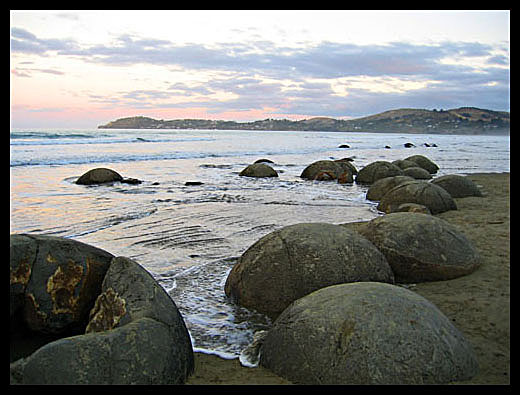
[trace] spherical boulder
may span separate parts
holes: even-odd
[[[260,178],[269,177],[278,177],[278,173],[270,166],[262,162],[260,163],[256,163],[249,165],[239,173],[239,176],[254,177]]]
[[[414,179],[408,176],[394,176],[392,177],[386,177],[378,180],[371,184],[368,190],[367,189],[366,199],[373,201],[378,201],[390,190],[401,183],[408,181],[413,181]]]
[[[377,281],[393,283],[393,274],[383,255],[367,239],[356,232],[337,225],[322,223],[302,223],[288,226],[268,234],[260,239],[244,252],[229,274],[225,284],[225,293],[236,303],[247,308],[253,309],[272,317],[276,317],[293,301],[317,289],[334,284],[358,281]]]
[[[382,178],[403,175],[403,171],[398,167],[390,162],[384,161],[375,161],[362,168],[358,173],[356,177],[356,183],[371,184],[378,180]]]
[[[457,209],[456,203],[448,192],[434,184],[425,181],[417,180],[412,181],[406,181],[401,183],[390,190],[381,198],[377,209],[386,213],[396,212],[398,206],[404,203],[416,203],[428,207],[432,214],[436,214],[447,211]]]
[[[30,234],[12,234],[10,238],[10,278],[12,302],[16,305],[10,315],[15,315],[32,331],[49,334],[67,333],[85,325],[91,308],[100,292],[103,279],[112,259],[113,255],[96,247],[70,239],[53,236]]]
[[[472,180],[467,177],[459,175],[447,175],[439,177],[432,180],[431,183],[439,186],[446,190],[453,198],[460,198],[472,196],[481,197],[483,196],[482,193],[478,187]]]
[[[405,160],[414,162],[420,167],[426,170],[431,174],[436,174],[440,167],[428,158],[422,155],[414,155],[409,157],[405,158]]]
[[[123,177],[118,173],[113,170],[106,168],[96,168],[90,170],[77,179],[75,183],[81,185],[87,185],[100,184],[118,181],[122,181]]]
[[[395,276],[396,282],[407,283],[447,280],[469,274],[478,268],[481,263],[479,254],[471,242],[453,225],[437,217],[426,214],[410,212],[397,212],[378,217],[370,221],[359,231],[381,251],[389,263]]]
[[[176,384],[183,383],[194,368],[193,352],[190,337],[181,315],[172,299],[147,271],[136,262],[124,257],[117,257],[112,260],[103,280],[101,290],[90,313],[85,333],[59,339],[46,344],[28,356],[10,364],[11,384]]]
[[[403,172],[404,175],[411,177],[415,179],[431,179],[432,177],[430,173],[426,170],[420,167],[415,166],[417,167],[409,167],[404,169]]]
[[[333,180],[337,179],[346,171],[339,162],[334,161],[330,160],[321,160],[312,163],[305,168],[299,177],[310,180]],[[325,174],[328,177],[324,177]]]
[[[349,158],[342,158],[344,159],[340,159],[334,160],[335,163],[339,165],[343,170],[343,172],[348,172],[352,175],[357,175],[358,171],[354,164],[352,162],[353,159]]]
[[[260,365],[297,384],[438,384],[471,379],[478,371],[478,365],[473,349],[463,335],[437,307],[421,296],[407,289],[393,285],[375,282],[357,282],[330,286],[316,291],[296,301],[279,316],[264,339],[260,352]]]

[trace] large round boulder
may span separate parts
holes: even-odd
[[[410,161],[414,162],[420,167],[426,170],[431,174],[436,174],[440,167],[428,158],[422,155],[414,155],[409,157],[405,158],[406,161]]]
[[[442,188],[429,182],[418,180],[402,182],[390,190],[381,198],[377,209],[386,213],[395,212],[402,203],[417,203],[425,206],[434,214],[457,209],[456,204],[451,195]]]
[[[447,280],[469,274],[479,267],[481,261],[477,251],[469,240],[455,227],[442,219],[426,214],[410,212],[398,212],[375,218],[358,231],[372,242],[384,255],[392,268],[396,282],[411,283],[430,281]]]
[[[100,184],[119,181],[123,181],[123,177],[118,173],[113,170],[106,168],[96,168],[90,170],[84,174],[76,180],[76,184],[83,185],[87,185]]]
[[[378,201],[390,190],[396,186],[406,181],[413,181],[414,178],[407,176],[394,176],[392,177],[386,177],[378,180],[371,184],[368,190],[367,189],[366,199],[373,201]]]
[[[320,160],[308,165],[302,172],[300,176],[302,178],[310,180],[318,180],[323,181],[327,180],[346,179],[346,182],[353,182],[353,171],[350,167],[347,161],[344,162],[328,160]]]
[[[371,184],[380,179],[383,178],[402,175],[403,171],[397,166],[389,162],[385,161],[376,161],[367,165],[361,169],[358,173],[356,177],[356,183]]]
[[[432,180],[431,183],[439,186],[446,190],[453,198],[460,198],[472,196],[483,197],[482,193],[476,184],[472,180],[467,177],[459,175],[446,175],[444,176],[438,177]]]
[[[67,332],[60,338],[53,338],[33,349],[27,350],[28,344],[33,348],[34,338],[39,332],[32,331],[28,333],[29,339],[18,339],[14,346],[21,346],[20,355],[10,366],[10,384],[181,384],[193,370],[194,362],[190,337],[183,320],[174,302],[149,273],[136,262],[124,257],[110,258],[103,277],[87,280],[91,286],[95,286],[98,290],[85,319],[74,333]],[[71,286],[57,287],[59,282],[74,284],[76,277],[65,274],[55,275],[60,271],[59,267],[46,283],[49,293],[62,293],[61,297],[73,298],[75,294],[70,295]],[[32,282],[42,278],[37,272],[40,265],[37,256],[42,252],[46,258],[45,264],[52,267],[59,256],[56,251],[41,251],[45,243],[40,243],[31,270],[30,281],[24,293],[29,294]],[[38,239],[38,237],[24,235],[15,242],[15,254],[25,262],[32,253],[32,246],[25,255],[21,253],[21,246],[30,244],[27,239]],[[11,263],[11,278],[25,279],[27,271]],[[35,315],[44,316],[48,302],[43,301],[36,312],[32,304],[26,305]],[[86,249],[87,271],[98,271],[97,264]],[[72,273],[79,273],[78,264],[71,258],[67,270]],[[73,249],[76,242],[70,244],[71,240],[61,239],[64,244]],[[60,240],[52,240],[59,251]],[[11,353],[13,349],[13,341],[11,337]],[[69,306],[62,303],[61,308]],[[25,297],[34,301],[34,297]],[[79,300],[83,295],[79,292]]]
[[[478,372],[478,365],[473,349],[463,335],[437,307],[421,296],[407,289],[393,285],[374,282],[358,282],[331,286],[316,291],[296,301],[279,316],[265,338],[261,347],[260,365],[297,384],[438,384],[470,379]]]
[[[53,236],[30,234],[12,234],[10,238],[10,278],[11,314],[16,322],[21,321],[32,331],[50,334],[66,333],[85,326],[91,309],[101,290],[101,285],[113,255],[96,247],[70,239]]]
[[[377,281],[393,283],[393,274],[386,260],[379,250],[363,236],[356,232],[337,225],[322,223],[300,223],[277,230],[261,238],[244,252],[229,274],[225,284],[225,294],[238,304],[274,317],[281,313],[291,302],[315,290],[334,284],[359,281]]]
[[[278,173],[270,166],[265,163],[261,162],[260,163],[256,163],[249,165],[239,173],[239,176],[255,177],[259,178],[268,177],[278,177]]]
[[[344,158],[342,159],[338,159],[333,161],[341,166],[344,171],[348,171],[353,175],[357,175],[358,171],[354,164],[352,163],[352,159],[350,158]]]

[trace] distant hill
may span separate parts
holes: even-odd
[[[122,118],[97,127],[101,129],[206,129],[229,130],[268,130],[291,131],[326,131],[349,132],[402,133],[453,134],[510,134],[510,113],[469,107],[463,107],[449,110],[403,109],[390,110],[378,114],[351,120],[344,120],[327,117],[318,117],[297,121],[292,121],[285,119],[269,119],[247,122],[194,119],[160,120],[141,116]]]

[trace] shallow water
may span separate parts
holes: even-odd
[[[250,341],[255,331],[269,327],[270,323],[266,317],[234,305],[224,296],[224,280],[239,256],[260,237],[281,227],[299,222],[320,222],[341,223],[370,219],[379,215],[375,203],[365,200],[366,186],[308,181],[298,178],[308,164],[321,159],[352,157],[358,169],[375,160],[394,160],[417,154],[427,155],[441,167],[438,175],[509,171],[509,136],[454,136],[305,132],[202,131],[192,130],[20,130],[11,132],[11,200],[10,214],[11,233],[43,233],[72,238],[136,260],[151,273],[170,294],[182,313],[196,349],[234,359]],[[126,177],[144,180],[140,185],[119,184],[82,187],[73,183],[79,176],[94,167],[110,167]],[[279,173],[279,178],[257,179],[237,176],[244,167],[260,158],[269,158]],[[420,146],[425,142],[438,144],[437,149]],[[403,148],[404,142],[414,142],[416,148]],[[186,181],[200,181],[202,185],[186,186]],[[336,148],[341,144],[350,144],[349,150]]]

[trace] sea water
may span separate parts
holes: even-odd
[[[426,155],[440,166],[438,175],[483,172],[509,172],[509,136],[483,136],[269,131],[61,129],[35,130],[11,130],[10,142],[10,233],[39,233],[71,238],[106,250],[113,254],[132,258],[149,271],[174,300],[185,320],[196,351],[216,354],[225,358],[236,358],[251,341],[255,331],[269,328],[271,321],[261,314],[236,306],[225,296],[224,285],[228,274],[240,255],[261,237],[286,225],[303,222],[341,223],[372,219],[379,215],[375,203],[365,200],[367,186],[303,180],[299,176],[306,166],[317,160],[351,157],[358,170],[376,160],[392,161],[416,154]],[[124,177],[142,179],[142,184],[132,185],[118,183],[94,186],[75,185],[75,180],[86,171],[98,167],[109,167]],[[239,172],[254,161],[265,158],[275,162],[271,165],[280,177],[259,179],[239,176]],[[414,148],[404,148],[407,142],[414,143]],[[351,148],[337,148],[345,143]],[[191,181],[199,185],[185,185]]]

